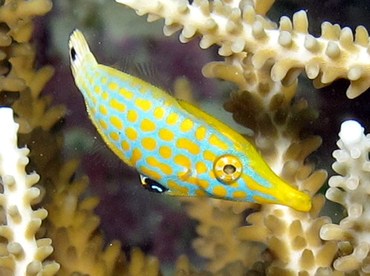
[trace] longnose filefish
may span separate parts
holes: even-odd
[[[82,33],[76,29],[71,35],[69,43],[69,52],[72,72],[76,84],[83,96],[89,117],[108,146],[120,159],[137,170],[144,188],[154,192],[177,196],[205,196],[229,200],[254,202],[262,204],[279,204],[288,206],[300,211],[309,211],[311,207],[311,199],[309,195],[294,188],[274,173],[250,142],[231,128],[187,102],[176,99],[168,93],[153,85],[131,75],[98,63],[91,51]]]

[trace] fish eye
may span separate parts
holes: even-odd
[[[236,156],[230,155],[224,155],[220,157],[215,161],[213,169],[217,179],[225,184],[229,184],[235,181],[241,176],[242,172],[242,164],[240,160]]]
[[[165,187],[154,180],[150,178],[145,176],[141,176],[141,182],[143,187],[147,190],[151,192],[159,193],[163,193],[169,190]]]
[[[76,52],[73,46],[70,50],[70,53],[72,61],[75,61],[77,53]]]
[[[230,175],[232,174],[236,171],[236,167],[232,164],[226,164],[223,168],[224,173],[228,174],[226,175]]]

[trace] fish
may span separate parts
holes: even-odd
[[[308,212],[312,207],[311,197],[306,193],[295,188],[274,173],[254,146],[243,136],[222,122],[189,103],[173,97],[166,91],[137,77],[108,66],[98,63],[82,33],[77,29],[72,32],[69,42],[69,54],[72,74],[76,85],[82,94],[88,115],[100,135],[109,148],[125,163],[137,170],[143,187],[151,192],[175,196],[208,197],[227,200],[251,202],[262,204],[278,204],[287,206],[299,211]]]

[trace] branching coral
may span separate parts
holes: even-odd
[[[197,228],[198,238],[193,241],[193,245],[199,255],[208,260],[206,270],[213,273],[225,271],[229,270],[233,267],[240,267],[238,275],[240,274],[259,260],[260,255],[264,248],[263,246],[239,240],[237,236],[237,231],[244,219],[244,212],[248,207],[252,207],[256,204],[230,202],[211,199],[207,200],[201,199],[187,199],[182,201],[184,202],[189,216],[201,223]]]
[[[36,240],[35,235],[40,226],[41,222],[47,215],[47,211],[43,209],[33,211],[30,204],[34,204],[41,200],[39,188],[33,187],[40,177],[35,173],[27,175],[24,169],[28,162],[28,149],[18,149],[16,132],[19,126],[8,122],[13,119],[11,110],[2,108],[3,117],[1,121],[2,125],[2,135],[1,147],[3,148],[1,164],[3,169],[1,173],[3,189],[2,205],[7,215],[2,224],[2,236],[7,240],[2,242],[2,268],[9,268],[13,275],[24,275],[35,274],[52,275],[58,270],[59,266],[56,262],[46,263],[41,263],[53,250],[50,239],[46,238]],[[33,95],[33,99],[37,99],[42,88],[50,77],[53,69],[46,67],[35,73],[34,62],[35,53],[29,41],[33,30],[32,18],[38,15],[42,15],[51,9],[51,2],[46,0],[30,1],[13,1],[4,1],[0,8],[1,36],[0,93],[2,105],[10,105],[17,106],[10,100],[17,97],[7,99],[8,92],[24,92],[23,95]],[[38,104],[34,105],[32,110],[41,115],[47,114],[53,116],[34,116],[34,124],[29,124],[31,116],[27,117],[30,110],[18,104],[17,113],[18,121],[21,125],[20,132],[26,132],[41,124],[52,126],[64,111],[60,108],[48,113],[44,111],[48,101],[40,100]],[[28,106],[33,101],[27,101]]]
[[[25,65],[32,65],[33,61],[27,58],[26,60],[21,57],[32,55],[31,46],[28,42],[31,38],[33,30],[33,24],[32,19],[36,16],[43,15],[51,9],[52,5],[51,1],[47,0],[34,0],[30,1],[12,0],[7,0],[0,6],[0,22],[4,23],[0,31],[0,47],[1,45],[0,58],[1,62],[0,69],[1,76],[0,87],[1,91],[20,91],[26,89],[26,81],[16,73]],[[9,73],[9,62],[13,66]]]
[[[308,77],[315,80],[315,84],[319,87],[329,84],[339,78],[347,78],[352,82],[347,91],[347,97],[352,98],[356,97],[370,87],[370,56],[368,51],[369,37],[366,29],[360,25],[356,30],[355,36],[349,28],[341,28],[337,25],[333,25],[327,22],[322,23],[322,35],[316,38],[308,33],[308,22],[306,13],[302,11],[295,13],[292,21],[285,16],[280,19],[279,28],[260,14],[267,11],[272,1],[253,1],[258,3],[256,8],[251,1],[232,0],[228,1],[219,1],[195,0],[191,5],[185,0],[170,1],[166,0],[158,0],[149,2],[142,0],[116,0],[119,2],[134,8],[139,15],[148,14],[148,21],[153,21],[161,18],[165,18],[164,34],[170,35],[181,29],[180,40],[185,43],[198,34],[203,35],[199,45],[203,48],[207,48],[214,44],[221,46],[218,53],[222,56],[229,56],[245,52],[253,54],[252,63],[255,68],[259,69],[272,61],[271,76],[272,81],[282,81],[286,84],[292,83],[300,71],[305,70]]]
[[[348,272],[359,270],[364,274],[370,273],[370,231],[369,227],[370,203],[369,199],[370,189],[370,164],[369,160],[370,144],[370,135],[364,135],[364,129],[355,121],[347,121],[342,124],[339,135],[341,139],[337,142],[339,149],[334,151],[333,155],[337,161],[333,165],[333,169],[339,174],[330,178],[329,183],[330,187],[326,194],[327,198],[344,206],[347,212],[347,217],[341,220],[340,225],[332,224],[327,224],[321,230],[320,235],[322,239],[329,240],[338,241],[340,256],[334,263],[334,268],[339,271]]]
[[[59,268],[59,264],[52,262],[45,262],[45,258],[49,256],[52,252],[51,240],[47,238],[41,239],[36,239],[35,234],[39,229],[42,221],[47,215],[47,211],[42,208],[34,211],[30,205],[37,203],[40,195],[40,190],[33,186],[39,181],[39,175],[35,173],[27,174],[25,168],[28,162],[27,154],[30,152],[27,148],[19,149],[17,145],[17,136],[18,124],[14,123],[12,109],[8,108],[0,108],[0,178],[3,189],[0,199],[1,206],[5,213],[5,220],[0,229],[0,235],[7,240],[7,245],[2,244],[1,248],[0,271],[2,275],[7,275],[11,272],[15,275],[54,275]]]
[[[35,66],[36,53],[30,41],[33,29],[32,17],[42,15],[51,9],[52,5],[51,1],[43,0],[22,1],[18,0],[7,0],[0,7],[0,20],[3,24],[0,29],[2,46],[0,54],[1,59],[0,98],[1,105],[11,106],[14,110],[19,123],[22,143],[28,144],[31,149],[31,162],[28,169],[36,169],[41,176],[39,183],[41,190],[46,196],[41,199],[40,190],[32,186],[40,177],[36,174],[25,175],[25,167],[28,162],[26,149],[15,149],[16,137],[14,124],[7,124],[9,115],[2,120],[1,141],[2,152],[0,161],[2,169],[1,174],[4,193],[0,201],[8,217],[2,222],[1,235],[5,238],[1,242],[1,272],[13,275],[54,275],[60,266],[55,262],[41,262],[54,251],[51,245],[51,237],[57,246],[51,257],[61,264],[60,276],[75,273],[101,275],[121,274],[122,268],[118,262],[121,255],[119,242],[114,242],[104,251],[103,246],[103,238],[96,230],[100,220],[92,214],[97,202],[97,198],[86,198],[81,201],[81,195],[86,189],[87,179],[75,181],[71,179],[76,169],[76,162],[70,162],[63,166],[61,164],[61,134],[50,130],[66,112],[65,106],[50,107],[51,99],[40,94],[45,85],[53,75],[54,69],[48,65],[37,70]],[[30,204],[34,202],[41,204],[50,212],[39,233],[46,238],[36,240],[35,235],[47,213],[46,209],[32,210]],[[11,135],[11,144],[7,143],[7,134]],[[6,127],[10,125],[9,134]]]
[[[305,164],[306,157],[320,145],[320,139],[313,136],[301,140],[299,136],[303,126],[313,119],[312,113],[307,107],[307,103],[303,101],[292,104],[279,92],[275,97],[282,97],[280,104],[270,102],[270,108],[263,108],[262,99],[259,95],[250,93],[238,95],[227,104],[226,108],[233,112],[237,121],[239,117],[248,119],[242,123],[254,126],[256,144],[260,146],[272,167],[291,183],[295,183],[299,188],[308,191],[313,196],[324,182],[327,174],[323,171],[314,171],[313,165]],[[323,205],[324,201],[322,196],[315,196],[313,200],[313,208],[308,214],[295,212],[284,207],[271,205],[262,207],[260,212],[254,213],[247,217],[247,221],[252,225],[240,228],[239,235],[240,240],[252,240],[266,243],[275,259],[269,268],[269,273],[289,273],[298,272],[310,274],[318,273],[322,267],[329,268],[337,248],[334,243],[322,243],[318,235],[321,225],[331,220],[317,217]],[[250,116],[254,111],[261,108],[266,111],[258,116]]]
[[[30,42],[33,30],[33,18],[47,13],[52,7],[51,1],[47,0],[34,0],[30,1],[10,0],[6,0],[4,4],[0,7],[0,20],[3,24],[0,30],[0,44],[1,48],[0,53],[0,57],[1,61],[0,66],[0,91],[4,94],[8,92],[23,92],[19,95],[20,99],[15,103],[3,103],[8,105],[12,104],[15,111],[18,116],[17,120],[20,124],[20,133],[29,133],[35,128],[39,126],[46,130],[51,128],[64,114],[66,109],[62,106],[56,106],[52,109],[48,108],[51,100],[49,97],[40,97],[41,90],[53,75],[54,69],[50,66],[45,66],[37,70],[35,67],[35,51]]]
[[[186,200],[185,206],[189,216],[200,222],[196,230],[199,236],[193,243],[198,254],[206,259],[205,272],[192,267],[187,257],[183,256],[177,261],[176,270],[177,275],[201,274],[206,275],[246,274],[295,275],[342,275],[346,272],[359,271],[364,274],[369,273],[369,251],[367,221],[367,185],[369,141],[357,127],[353,133],[357,135],[357,145],[347,139],[348,131],[343,128],[338,150],[334,154],[337,159],[334,169],[341,175],[331,178],[327,197],[345,206],[349,214],[339,225],[331,224],[328,217],[319,217],[325,198],[315,194],[326,180],[326,172],[316,169],[305,159],[321,145],[321,138],[312,135],[307,129],[318,116],[304,99],[296,99],[297,77],[303,70],[318,88],[340,78],[347,78],[351,84],[347,91],[348,98],[357,97],[370,86],[369,38],[366,29],[360,25],[354,35],[349,29],[323,22],[321,37],[314,37],[309,33],[307,15],[302,11],[295,14],[291,20],[283,16],[278,25],[265,16],[274,1],[228,0],[205,1],[165,0],[116,0],[135,9],[140,14],[149,14],[148,21],[165,18],[164,34],[170,35],[181,29],[180,40],[184,43],[201,34],[200,48],[207,48],[214,44],[220,46],[219,53],[225,60],[207,64],[203,69],[204,76],[231,81],[237,88],[225,105],[225,109],[233,114],[235,121],[254,130],[251,138],[275,172],[295,186],[313,196],[313,209],[308,213],[301,213],[282,206],[272,205],[260,206],[249,213],[250,204],[227,202],[208,199]],[[121,251],[119,242],[114,241],[105,246],[103,237],[98,230],[100,219],[93,213],[99,199],[84,195],[88,181],[85,177],[75,179],[74,174],[79,163],[73,160],[62,165],[61,154],[61,137],[51,129],[67,110],[62,106],[50,108],[51,99],[40,94],[45,84],[53,76],[53,67],[35,68],[36,55],[30,40],[33,29],[32,17],[44,14],[51,9],[51,0],[6,0],[0,8],[0,59],[0,103],[13,108],[22,134],[19,138],[31,148],[31,169],[36,169],[41,176],[39,183],[45,195],[40,203],[50,213],[39,228],[47,213],[44,209],[32,210],[31,203],[41,200],[39,189],[32,185],[38,180],[37,175],[24,173],[27,150],[17,148],[15,141],[14,124],[6,130],[13,130],[13,144],[5,150],[13,149],[21,162],[5,162],[14,165],[23,178],[12,180],[8,169],[3,170],[5,157],[2,151],[6,141],[0,140],[0,175],[4,190],[0,200],[4,212],[3,225],[0,229],[0,234],[3,238],[1,246],[0,273],[25,275],[25,271],[50,275],[56,272],[60,263],[59,275],[83,274],[96,275],[156,275],[160,274],[158,260],[137,249],[132,250],[130,262]],[[0,120],[1,139],[8,139],[1,129],[11,116],[6,114],[7,120]],[[36,239],[34,234],[40,228],[41,235],[48,238]],[[24,201],[11,200],[16,196]],[[340,255],[335,261],[338,246]],[[6,152],[6,159],[14,153]],[[248,226],[243,221],[246,214]],[[45,261],[46,257],[56,261]]]
[[[181,42],[187,42],[198,34],[202,36],[200,43],[201,48],[207,48],[213,44],[220,45],[219,54],[225,57],[225,61],[208,63],[203,69],[204,76],[227,80],[236,84],[239,91],[233,94],[231,100],[225,104],[225,108],[232,113],[236,121],[254,130],[253,140],[263,154],[274,171],[299,188],[313,195],[319,190],[326,180],[326,171],[314,170],[314,165],[305,163],[307,156],[318,148],[322,139],[309,134],[307,128],[317,116],[316,112],[310,108],[305,100],[295,100],[298,74],[304,69],[308,77],[318,86],[326,85],[338,78],[347,78],[352,82],[346,94],[351,98],[358,96],[370,86],[368,43],[368,32],[362,27],[357,28],[355,38],[349,28],[342,29],[325,21],[322,25],[322,36],[317,38],[308,33],[308,20],[305,12],[301,11],[295,14],[292,21],[286,17],[282,17],[278,28],[265,15],[273,1],[208,1],[196,0],[191,4],[187,1],[172,1],[160,0],[148,2],[144,1],[116,0],[133,8],[140,15],[148,14],[148,21],[165,18],[164,34],[170,35],[181,29],[180,38]],[[266,244],[273,260],[265,272],[275,275],[301,274],[299,275],[328,274],[333,273],[331,266],[337,249],[335,241],[324,241],[320,239],[319,232],[322,225],[330,222],[329,218],[318,216],[324,202],[324,197],[319,195],[313,197],[313,209],[307,214],[296,212],[285,207],[272,205],[262,206],[261,210],[248,216],[247,220],[251,225],[243,227],[239,230],[239,239],[243,241],[258,241]],[[210,215],[205,215],[200,218],[190,211],[190,215],[200,220],[200,229],[206,225]],[[216,273],[216,269],[209,265],[208,269]],[[197,248],[201,255],[204,248]]]
[[[63,166],[57,176],[56,174],[54,184],[56,188],[53,193],[49,193],[50,202],[46,204],[46,208],[50,210],[47,223],[47,236],[51,237],[57,249],[52,256],[61,263],[60,275],[70,275],[74,273],[80,273],[92,275],[118,275],[122,273],[122,267],[116,266],[120,257],[120,243],[116,241],[112,242],[104,251],[104,242],[102,236],[96,232],[100,219],[93,213],[94,209],[98,203],[98,199],[94,197],[88,197],[81,200],[81,194],[85,191],[87,184],[87,178],[71,181],[71,179],[77,168],[78,162],[74,161],[70,161]]]

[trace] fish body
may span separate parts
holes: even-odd
[[[311,200],[308,195],[292,187],[275,174],[252,145],[238,133],[216,119],[188,103],[178,100],[159,88],[131,75],[98,63],[91,52],[81,31],[75,30],[70,37],[69,47],[72,72],[77,86],[83,95],[89,117],[108,146],[119,158],[139,172],[143,186],[152,191],[179,196],[205,196],[230,200],[254,202],[263,204],[270,203],[286,205],[300,211],[308,211],[311,207]]]

